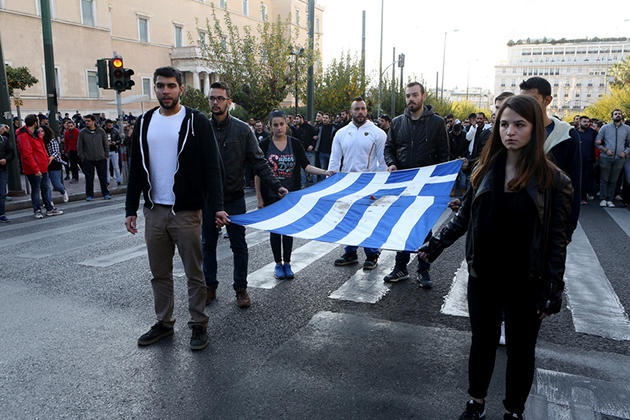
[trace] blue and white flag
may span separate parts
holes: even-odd
[[[427,235],[449,203],[451,189],[462,164],[462,159],[441,164],[414,169],[372,173],[338,173],[306,189],[290,193],[281,200],[265,208],[246,214],[230,216],[232,223],[299,238],[349,245],[400,251],[415,251],[422,245]]]

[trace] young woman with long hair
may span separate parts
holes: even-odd
[[[442,251],[466,232],[466,256],[469,270],[468,299],[472,338],[469,362],[469,401],[460,420],[475,420],[485,417],[485,400],[494,366],[502,319],[504,313],[508,360],[506,374],[505,419],[520,419],[532,384],[535,366],[535,346],[542,319],[559,311],[561,307],[567,243],[566,237],[573,193],[569,178],[547,159],[543,147],[546,135],[541,108],[535,99],[521,94],[507,99],[498,112],[491,138],[483,150],[458,214],[440,233],[419,249],[419,257],[428,261],[434,261]]]
[[[62,158],[60,147],[59,143],[55,137],[53,130],[48,126],[42,124],[41,128],[43,132],[43,140],[50,158],[50,162],[48,168],[49,178],[52,185],[52,191],[57,191],[62,194],[63,202],[68,202],[69,198],[62,180],[62,175],[63,165],[68,165]]]
[[[286,135],[287,123],[284,112],[280,110],[270,113],[271,121],[272,136],[260,142],[260,146],[274,174],[285,188],[290,192],[301,189],[301,169],[310,174],[324,176],[331,176],[334,172],[311,166],[301,143],[298,139]],[[294,279],[294,274],[290,265],[293,240],[291,236],[270,233],[270,239],[272,250],[276,264],[274,276],[279,279]],[[276,194],[267,189],[258,176],[255,176],[255,183],[258,200],[258,209],[267,206],[281,200]]]

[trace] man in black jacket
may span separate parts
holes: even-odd
[[[248,164],[268,187],[282,197],[288,193],[273,174],[258,144],[253,132],[247,124],[231,116],[228,111],[231,103],[229,86],[224,82],[215,82],[210,86],[209,99],[212,114],[211,125],[218,143],[225,171],[223,194],[224,207],[227,214],[239,215],[246,212],[246,205],[244,197],[245,178],[245,169]],[[248,250],[245,238],[245,227],[228,223],[226,227],[234,257],[234,279],[233,286],[236,293],[237,305],[242,308],[247,308],[252,304],[246,289],[247,283]],[[218,286],[216,251],[218,236],[218,230],[214,223],[213,212],[211,208],[204,210],[203,237],[203,265],[207,289],[206,305],[216,297],[216,290]]]
[[[0,223],[8,223],[9,221],[5,214],[5,209],[6,189],[8,181],[8,165],[14,158],[14,150],[8,136],[3,135],[9,131],[9,127],[3,124],[0,128]]]
[[[144,193],[145,236],[150,266],[153,277],[151,281],[155,300],[155,309],[158,322],[137,340],[140,346],[149,345],[173,333],[174,317],[173,257],[176,245],[188,279],[189,310],[191,318],[188,324],[192,331],[190,346],[191,350],[201,350],[208,345],[207,325],[209,317],[204,313],[206,298],[206,288],[202,266],[201,227],[203,209],[208,208],[214,213],[212,223],[222,226],[229,221],[223,209],[222,173],[219,152],[208,118],[200,112],[181,105],[179,101],[184,89],[181,72],[173,67],[160,67],[154,73],[154,89],[160,105],[144,114],[138,121],[138,129],[133,132],[131,162],[125,207],[126,215],[125,225],[131,234],[137,233],[137,210],[139,206],[140,194]]]
[[[407,107],[404,113],[393,120],[388,133],[384,151],[384,158],[388,172],[400,169],[407,169],[433,165],[449,161],[449,140],[443,118],[435,114],[431,105],[423,105],[426,98],[424,87],[419,82],[410,82],[406,88],[406,99]],[[384,282],[396,282],[410,278],[406,267],[410,260],[410,252],[397,252],[394,270],[384,278]],[[429,273],[430,264],[418,258],[418,280],[422,288],[432,288],[432,283]],[[425,242],[429,240],[432,236],[430,231]]]

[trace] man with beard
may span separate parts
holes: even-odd
[[[630,151],[630,128],[623,123],[623,115],[621,109],[616,109],[611,112],[612,122],[603,126],[600,130],[596,138],[599,142],[597,147],[601,150],[599,162],[600,168],[600,197],[602,200],[599,206],[606,207],[615,207],[612,200],[614,196],[618,178],[624,166],[626,156]]]
[[[210,85],[209,101],[212,114],[211,125],[217,140],[225,171],[223,190],[223,198],[224,208],[228,215],[238,215],[246,212],[244,193],[245,181],[244,177],[247,164],[253,169],[254,175],[258,175],[271,191],[275,191],[282,199],[288,192],[275,177],[264,156],[252,131],[247,124],[230,115],[228,110],[232,102],[230,98],[230,87],[224,82],[216,82]],[[245,227],[228,223],[226,227],[234,257],[233,287],[236,293],[237,305],[241,308],[251,307],[251,301],[247,291],[248,248],[245,239]],[[203,268],[207,289],[206,305],[216,297],[216,290],[218,286],[216,250],[219,230],[214,223],[213,208],[204,209],[203,238]]]
[[[121,179],[119,161],[119,147],[121,146],[122,140],[118,130],[114,128],[113,120],[107,119],[103,127],[104,130],[107,135],[109,148],[109,160],[110,164],[113,168],[115,178],[119,187],[121,184]],[[110,169],[107,173],[107,180],[109,185],[110,175]]]
[[[589,117],[585,115],[579,117],[578,133],[580,137],[582,164],[582,170],[581,201],[582,205],[587,205],[587,199],[591,200],[594,198],[595,184],[595,165],[596,161],[595,156],[595,142],[598,132],[590,127],[591,121]]]
[[[374,172],[386,170],[383,158],[383,151],[387,134],[367,119],[367,106],[362,97],[356,97],[351,106],[352,123],[345,126],[335,135],[328,170],[336,172],[340,171],[349,172]],[[357,246],[346,246],[344,255],[335,261],[336,267],[358,263]],[[372,270],[378,265],[379,249],[364,248],[366,259],[363,265],[363,270]]]
[[[330,114],[324,113],[322,119],[322,125],[319,130],[317,142],[315,148],[316,155],[316,160],[318,163],[317,167],[323,168],[327,168],[329,164],[332,147],[334,133],[335,129],[330,120]],[[324,179],[324,176],[319,176],[320,181]]]
[[[150,265],[157,323],[138,339],[138,345],[144,346],[152,344],[173,333],[175,320],[173,316],[174,303],[173,258],[176,245],[188,280],[188,304],[191,317],[188,324],[192,331],[190,346],[191,350],[202,350],[208,345],[207,323],[209,318],[205,313],[206,289],[202,267],[201,226],[203,208],[212,209],[213,219],[206,222],[221,226],[229,221],[223,207],[221,163],[216,141],[207,117],[201,112],[181,105],[179,101],[184,89],[181,71],[171,66],[156,69],[153,76],[155,93],[160,105],[142,115],[138,121],[138,129],[133,132],[131,162],[126,201],[126,229],[133,234],[137,233],[137,210],[139,206],[140,194],[144,192],[145,237]]]
[[[378,120],[379,126],[386,134],[388,133],[390,128],[391,122],[392,121],[390,116],[386,114],[382,114],[382,115],[378,117]]]
[[[86,187],[86,201],[92,201],[94,194],[94,171],[96,170],[104,199],[111,199],[108,189],[107,173],[107,169],[109,154],[109,147],[106,134],[104,130],[96,124],[96,116],[89,114],[85,116],[86,127],[81,130],[79,134],[77,146],[77,151],[85,175]]]
[[[426,98],[425,90],[422,84],[415,82],[410,82],[406,88],[406,99],[407,107],[403,115],[394,118],[387,136],[387,141],[384,151],[384,158],[389,172],[401,169],[407,169],[428,166],[448,161],[449,157],[449,137],[444,123],[444,119],[435,114],[432,105],[424,105]],[[410,260],[410,252],[397,252],[394,270],[384,278],[384,282],[396,282],[410,278],[407,267]],[[418,280],[422,288],[431,288],[433,284],[429,274],[430,264],[418,257]],[[425,242],[433,236],[430,231]]]

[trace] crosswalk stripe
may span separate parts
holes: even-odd
[[[388,283],[383,282],[383,277],[390,272],[395,260],[396,252],[390,251],[383,251],[379,258],[379,264],[376,269],[368,271],[361,269],[357,270],[355,274],[339,288],[329,295],[329,298],[356,302],[361,303],[376,303],[388,293],[391,285]]]
[[[67,252],[85,248],[85,243],[81,241],[75,241],[63,244],[58,244],[48,247],[20,254],[17,255],[20,257],[34,259],[40,259]],[[117,230],[114,230],[106,234],[89,237],[90,246],[92,246],[105,242],[120,238],[127,233],[126,229],[121,229]]]
[[[577,332],[621,340],[630,340],[630,321],[610,282],[605,274],[593,249],[582,227],[578,224],[573,236],[573,241],[568,248],[566,269],[565,273],[566,289],[570,309],[573,316],[573,321]]]
[[[614,209],[606,208],[605,210],[613,219],[626,234],[630,237],[630,211],[623,209]]]
[[[467,262],[464,258],[460,267],[455,274],[454,279],[449,292],[444,299],[444,302],[441,308],[441,312],[448,315],[467,317],[469,316],[467,300],[467,291],[468,277]]]
[[[339,247],[338,244],[322,242],[312,241],[294,250],[292,254],[292,261],[291,263],[292,269],[296,275],[296,279],[298,279],[298,273],[305,268],[322,257]],[[267,289],[271,289],[284,281],[275,279],[274,272],[275,262],[273,262],[248,275],[248,287],[254,287]]]
[[[146,255],[146,244],[142,244],[116,252],[105,255],[104,256],[86,260],[78,263],[81,265],[96,267],[108,267],[118,263],[122,262],[141,256]]]

